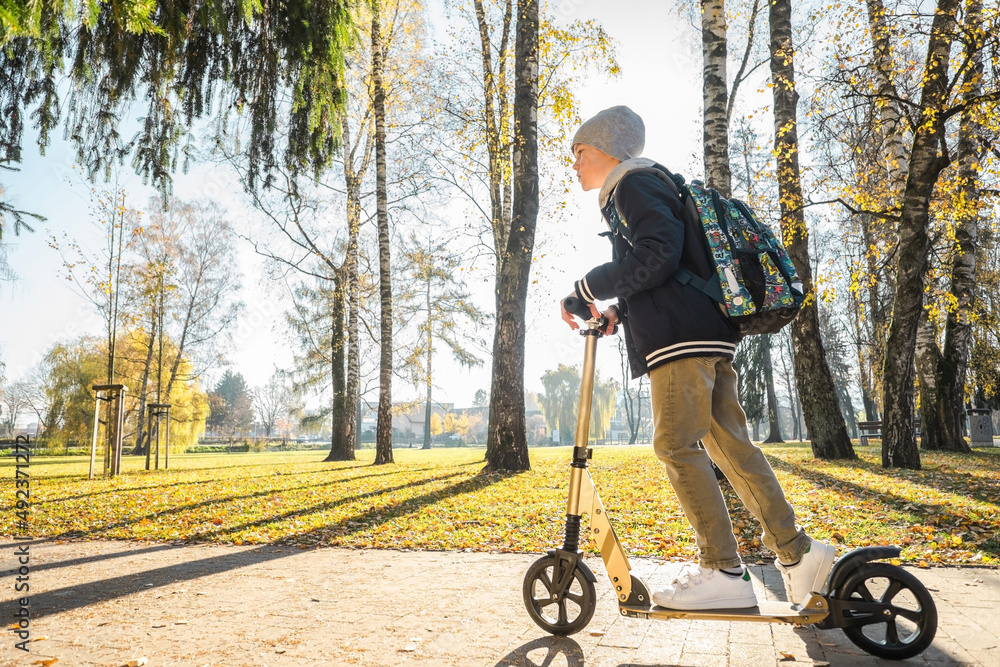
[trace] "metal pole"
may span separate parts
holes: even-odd
[[[165,431],[165,469],[169,469],[170,432],[170,415],[169,417],[170,409],[168,405],[165,409],[166,428]]]
[[[574,446],[586,447],[588,442],[594,384],[596,351],[598,336],[589,334],[586,338],[586,346],[584,364],[582,374],[581,390],[578,414],[578,420]]]
[[[158,414],[157,413],[156,426],[156,434],[155,457],[155,469],[159,471],[160,451],[159,447],[160,441],[160,424],[161,422]]]
[[[591,407],[594,384],[596,352],[598,336],[592,327],[592,332],[585,336],[586,342],[584,364],[582,374],[581,390],[578,414],[578,420],[574,443],[575,447],[586,447],[589,433],[589,424],[591,417]],[[580,493],[584,470],[573,466],[571,471],[567,507],[567,515],[579,515]]]
[[[100,399],[99,392],[95,392],[95,402],[94,425],[90,456],[89,479],[94,479],[94,471],[96,456],[96,452],[100,420],[99,416],[100,408]]]
[[[148,425],[146,435],[146,441],[145,446],[146,450],[145,465],[145,470],[149,472],[151,463],[151,435],[153,426],[154,416],[153,411],[147,407]]]
[[[110,472],[111,456],[111,441],[114,415],[113,408],[113,400],[110,395],[105,399],[108,411],[105,422],[105,429],[103,467],[102,476],[108,476]]]
[[[110,394],[110,408],[109,431],[110,435],[109,448],[109,465],[108,469],[109,477],[113,478],[116,474],[118,425],[119,419],[119,400],[118,395],[113,389]]]
[[[121,473],[121,461],[123,446],[124,424],[125,409],[124,408],[124,396],[126,389],[123,387],[118,391],[115,439],[115,476]]]

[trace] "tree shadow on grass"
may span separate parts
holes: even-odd
[[[946,505],[924,503],[906,498],[891,491],[877,492],[859,484],[819,471],[788,463],[780,459],[771,461],[772,467],[812,482],[827,490],[839,485],[842,496],[849,494],[862,499],[876,498],[890,504],[893,510],[902,513],[912,513],[920,518],[920,523],[925,523],[928,516],[933,515],[940,519],[939,524],[954,526],[970,522],[968,518],[955,513]],[[1000,555],[1000,546],[995,542],[977,544],[977,550],[994,555]],[[914,509],[904,509],[909,506]]]
[[[422,495],[370,508],[365,512],[309,532],[338,537],[348,536],[360,531],[418,511],[424,506],[433,504],[442,499],[481,490],[497,482],[520,473],[485,473],[468,478],[439,490],[430,491]],[[386,489],[377,489],[364,494],[317,504],[309,507],[297,509],[278,516],[260,519],[249,523],[233,526],[206,534],[210,536],[217,536],[235,533],[247,529],[315,513],[364,498],[375,497],[403,489],[422,485],[434,481],[440,481],[459,476],[459,472],[409,483]],[[302,538],[301,533],[283,539],[282,543]]]
[[[896,468],[883,468],[878,464],[872,464],[861,460],[853,461],[844,460],[842,464],[898,481],[904,481],[933,488],[939,491],[964,496],[985,503],[997,503],[996,496],[1000,491],[996,481],[992,480],[993,486],[990,490],[994,497],[990,498],[987,488],[991,481],[950,467],[946,470],[933,469],[912,470]],[[974,453],[962,455],[971,459],[981,459],[981,462],[996,464],[998,457],[978,456]],[[920,449],[921,456],[925,458],[929,452]]]
[[[123,487],[118,487],[69,496],[47,499],[37,504],[61,502],[102,495],[111,490],[118,493],[160,488],[165,489],[186,486],[195,486],[219,482],[234,479],[230,477],[215,477],[204,480],[180,481],[167,484],[154,484]],[[371,467],[367,465],[361,466],[352,466],[334,470],[323,470],[305,473],[297,472],[287,472],[275,471],[273,476],[286,476],[302,474],[327,474],[363,467]],[[366,477],[378,476],[376,472],[363,475],[358,475],[333,481],[350,481]],[[434,469],[433,465],[424,468],[406,469],[412,472],[421,472]],[[297,490],[311,487],[305,486],[286,490]],[[325,485],[333,482],[322,483],[313,486]],[[53,478],[43,478],[48,480]]]
[[[100,537],[105,535],[108,531],[166,515],[172,515],[204,507],[218,505],[225,503],[314,488],[319,488],[379,475],[374,473],[343,479],[338,479],[316,484],[280,489],[265,489],[251,493],[222,497],[208,498],[199,502],[174,507],[161,511],[151,512],[87,531],[68,531],[59,537]],[[379,489],[359,495],[354,495],[319,505],[313,507],[332,507],[359,499],[391,492],[436,481],[445,480],[459,475],[460,472],[423,479],[387,488]],[[290,511],[282,515],[266,517],[245,526],[236,528],[238,530],[255,525],[264,525],[287,518],[315,512],[314,508],[303,508]],[[197,535],[179,538],[205,541],[209,538],[231,532],[233,529],[218,531],[207,531]]]
[[[944,493],[952,493],[989,504],[997,504],[996,496],[1000,493],[1000,486],[996,481],[977,477],[969,473],[950,469],[943,471],[933,469],[913,470],[894,468],[882,468],[880,464],[868,463],[862,460],[838,460],[836,463],[884,478],[887,483],[900,482],[908,482],[915,485],[928,487]],[[770,462],[780,461],[787,469],[800,471],[803,475],[824,474],[813,469],[806,463],[795,463],[769,457]]]
[[[305,516],[367,498],[371,498],[439,481],[447,480],[460,475],[460,473],[452,473],[398,485],[393,487],[375,489],[368,492],[292,510],[281,514],[205,533],[205,537],[216,537],[236,533],[244,530]],[[438,491],[433,491],[420,496],[384,506],[372,508],[361,515],[356,515],[331,525],[336,528],[347,527],[338,536],[353,534],[358,529],[381,523],[410,512],[393,512],[395,508],[414,505],[417,509],[440,499],[478,489],[465,488],[471,481],[467,480]],[[294,534],[282,539],[283,542],[300,538],[302,534]],[[330,527],[311,530],[330,531]],[[454,490],[461,486],[462,490]]]
[[[321,463],[331,463],[319,460],[304,460],[279,463],[272,461],[226,465],[207,466],[176,468],[165,472],[193,472],[215,470],[235,470],[244,468],[267,467],[273,467],[277,465],[303,465]],[[359,461],[339,461],[332,463],[347,464],[334,468],[324,468],[314,472],[335,472],[346,469],[370,466],[369,462]],[[73,473],[75,474],[52,475],[38,475],[48,481],[71,479],[84,480],[88,477],[87,473]],[[43,460],[32,459],[31,463],[33,467],[64,464],[68,465],[74,462],[47,459]],[[135,475],[156,474],[160,471],[151,470],[147,471],[140,469],[132,470],[126,469],[122,474],[126,476]],[[13,467],[15,463],[12,457],[0,457],[0,471],[5,467]],[[124,457],[124,461],[134,460],[142,456],[128,456]],[[96,464],[102,465],[100,457]]]
[[[33,619],[129,596],[138,592],[201,578],[295,555],[299,549],[269,545],[252,548],[234,548],[229,553],[100,580],[31,595]],[[443,499],[483,489],[496,480],[480,477],[460,481],[448,487],[396,503],[391,508],[374,508],[334,525],[343,531],[339,534],[348,535],[362,528],[362,524],[383,523]],[[301,538],[327,529],[315,529],[296,535]],[[186,548],[182,546],[169,545],[167,549]]]
[[[152,513],[105,527],[101,530],[112,529],[133,523],[138,523],[145,519],[155,516],[193,509],[204,506],[239,500],[252,498],[279,492],[281,493],[329,485],[336,482],[327,482],[320,484],[257,492],[243,495],[209,499],[204,501],[156,513]],[[167,550],[176,546],[167,544],[159,544],[136,550],[131,550],[37,565],[32,567],[33,571],[49,570],[80,565],[97,561]],[[86,536],[94,537],[94,533],[73,532],[54,537],[22,542],[18,543],[29,545],[47,543],[59,538]],[[356,476],[334,481],[343,482],[352,481],[362,478],[376,476],[373,474]],[[384,490],[389,491],[397,490],[420,482],[409,484]],[[424,481],[432,481],[446,479],[451,476],[431,478]],[[364,496],[356,496],[346,500],[351,500]]]

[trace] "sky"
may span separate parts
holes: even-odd
[[[90,306],[65,280],[60,254],[48,245],[51,237],[65,235],[87,246],[100,241],[95,225],[88,221],[86,184],[74,168],[71,152],[58,133],[44,156],[40,156],[30,133],[26,136],[20,173],[2,175],[7,194],[18,207],[46,216],[46,222],[35,225],[35,233],[7,234],[9,261],[19,280],[0,284],[0,357],[7,363],[7,380],[16,380],[55,343],[87,333],[100,334],[102,325]],[[580,115],[586,118],[609,106],[626,104],[644,119],[647,133],[645,155],[687,175],[700,172],[701,61],[700,36],[685,19],[679,18],[675,4],[638,0],[568,0],[549,3],[557,22],[596,19],[617,43],[617,57],[623,73],[616,79],[594,76],[578,81]],[[558,299],[572,291],[573,282],[594,266],[610,259],[610,245],[597,234],[603,230],[595,192],[571,194],[569,222],[549,229],[547,219],[539,218],[539,235],[548,238],[550,251],[532,274],[544,278],[544,288],[534,290],[529,303],[525,380],[528,391],[541,391],[541,374],[559,364],[581,364],[584,341],[559,318]],[[244,277],[243,299],[247,306],[232,332],[233,343],[224,352],[231,369],[242,373],[250,385],[263,384],[277,368],[288,368],[292,360],[283,314],[287,306],[282,289],[265,279],[265,262],[242,240],[239,247],[239,268]],[[226,207],[235,218],[247,215],[234,177],[216,165],[195,165],[189,174],[176,174],[174,192],[180,199],[211,198]],[[472,370],[459,368],[449,357],[436,358],[435,400],[461,407],[470,405],[476,390],[490,388],[490,363]],[[611,341],[599,351],[598,367],[604,377],[621,378],[620,360],[616,345]],[[125,167],[120,178],[131,202],[144,203],[155,193]],[[406,401],[418,395],[410,384],[395,380],[393,398]],[[473,287],[484,308],[491,302],[488,286]],[[440,7],[432,3],[432,22],[439,20]],[[492,341],[492,330],[483,336]]]

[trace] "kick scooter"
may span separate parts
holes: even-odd
[[[878,560],[900,556],[900,548],[887,546],[858,548],[836,561],[827,579],[824,593],[815,592],[800,605],[774,601],[760,602],[756,608],[730,610],[680,611],[653,605],[648,588],[641,579],[630,573],[630,564],[598,494],[587,465],[593,450],[587,447],[594,379],[597,342],[608,325],[606,318],[592,318],[588,306],[572,296],[564,301],[565,309],[584,320],[588,326],[579,333],[587,338],[578,417],[569,486],[564,544],[558,549],[552,549],[530,566],[523,582],[523,599],[531,619],[544,630],[554,635],[571,635],[587,626],[596,609],[595,573],[584,563],[580,542],[582,514],[588,514],[591,533],[599,549],[622,616],[650,620],[688,619],[782,623],[842,629],[851,641],[866,652],[882,658],[903,659],[917,655],[929,646],[937,628],[937,613],[932,597],[918,579],[904,569]]]

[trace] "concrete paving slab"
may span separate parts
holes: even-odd
[[[620,617],[600,559],[586,559],[598,577],[598,607],[589,626],[572,637],[551,637],[529,621],[521,600],[522,575],[537,555],[287,548],[270,546],[174,545],[115,542],[31,542],[31,641],[27,653],[15,648],[16,637],[9,633],[0,647],[0,666],[43,664],[35,661],[58,658],[57,664],[117,667],[145,657],[147,666],[252,665],[256,666],[373,665],[612,667],[807,665],[898,665],[868,655],[853,645],[841,631],[744,622],[648,621]],[[908,569],[933,590],[941,621],[933,646],[906,664],[1000,666],[1000,572],[979,568]],[[677,575],[681,564],[634,558],[632,569],[655,589]],[[780,577],[771,564],[750,566],[758,599],[784,600]],[[6,626],[13,622],[17,599],[12,584],[0,596],[0,609]],[[6,575],[14,570],[13,544],[0,541]]]

